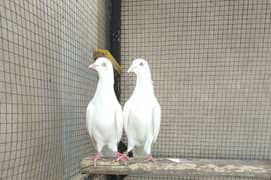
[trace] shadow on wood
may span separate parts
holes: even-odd
[[[190,159],[192,160],[184,159],[162,158],[153,163],[154,162],[146,162],[142,159],[136,159],[132,158],[127,165],[117,162],[113,162],[113,159],[105,159],[97,161],[97,165],[95,168],[92,161],[84,159],[80,162],[80,170],[82,174],[95,175],[129,175],[152,176],[196,176],[221,176],[246,177],[267,178],[271,178],[271,161],[252,161],[230,160],[218,160],[196,159]]]

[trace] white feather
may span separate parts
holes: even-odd
[[[106,145],[114,152],[117,152],[117,144],[121,137],[123,126],[122,109],[116,97],[113,86],[114,84],[113,70],[111,62],[105,58],[99,58],[89,67],[94,68],[98,72],[99,78],[96,91],[94,96],[88,105],[87,110],[86,117],[87,127],[90,137],[94,139],[96,147],[98,152],[101,152],[102,148]]]
[[[159,133],[160,127],[161,113],[160,106],[154,94],[152,82],[149,67],[146,61],[142,59],[136,59],[131,66],[127,72],[135,72],[137,76],[137,80],[135,89],[129,100],[125,104],[123,112],[124,122],[124,128],[127,135],[128,141],[128,151],[132,150],[136,146],[144,146],[145,153],[150,155],[151,151],[151,144],[156,141]]]

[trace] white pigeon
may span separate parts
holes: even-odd
[[[101,153],[102,149],[106,144],[116,155],[117,161],[126,157],[127,156],[117,152],[117,145],[120,140],[122,135],[123,125],[123,118],[122,109],[116,97],[113,86],[114,86],[114,81],[113,68],[111,62],[106,58],[100,57],[92,64],[88,67],[97,71],[99,78],[96,91],[94,96],[88,105],[86,115],[87,129],[89,134],[91,138],[95,143],[97,152],[95,156],[87,158],[94,161],[94,165],[96,166],[96,161],[101,159]]]
[[[135,59],[132,64],[128,70],[128,72],[134,72],[137,76],[136,85],[134,91],[129,100],[125,103],[123,112],[124,116],[124,129],[126,133],[128,140],[128,147],[127,152],[129,152],[136,147],[143,147],[145,152],[147,156],[146,160],[151,161],[155,161],[151,154],[151,147],[153,142],[156,142],[159,132],[160,128],[161,114],[160,106],[155,96],[152,83],[151,74],[148,63],[143,59]]]

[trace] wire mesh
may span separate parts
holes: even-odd
[[[166,1],[121,0],[121,51],[123,68],[127,69],[133,59],[140,57],[147,59],[152,69],[155,90],[162,108],[163,119],[158,143],[154,145],[152,153],[156,156],[238,159],[271,159],[271,72],[271,4],[268,0],[212,1],[187,0],[183,1],[172,0]],[[85,108],[94,91],[97,77],[86,69],[92,55],[92,49],[97,48],[109,47],[109,12],[107,11],[108,1],[104,0],[95,1],[63,1],[59,0],[49,1],[23,1],[1,0],[0,5],[1,30],[0,41],[0,106],[0,179],[70,179],[78,173],[79,160],[90,153],[94,149],[90,146],[85,127]],[[122,104],[130,95],[134,86],[134,76],[122,72],[121,93]],[[185,177],[182,179],[208,179],[205,177]],[[161,179],[172,179],[163,177],[157,177]]]
[[[96,1],[63,1],[59,0],[49,1],[23,1],[1,0],[0,5],[1,30],[0,41],[0,102],[1,106],[0,133],[0,180],[27,179],[70,179],[79,172],[79,161],[93,150],[89,141],[89,137],[85,128],[85,112],[88,102],[95,91],[97,78],[95,73],[89,72],[87,68],[91,60],[93,48],[108,46],[106,19],[107,15],[102,16],[107,10],[108,0]],[[100,10],[98,15],[98,5]]]
[[[165,1],[161,0],[123,0],[121,6],[121,56],[123,68],[127,70],[134,58],[145,58],[150,64],[156,95],[160,102],[162,110],[162,118],[161,129],[158,141],[153,147],[153,154],[157,156],[187,158],[249,159],[271,159],[271,61],[271,3],[267,0],[254,1],[250,0],[233,1],[193,0],[178,1],[174,0]],[[128,75],[125,70],[122,75],[121,86],[121,100],[123,105],[131,94],[135,84],[135,75]]]

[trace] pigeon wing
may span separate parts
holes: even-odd
[[[130,110],[129,103],[127,102],[124,107],[123,114],[124,129],[127,135],[127,132],[130,132],[128,130],[129,116]]]
[[[121,106],[117,107],[117,108],[115,112],[115,123],[117,135],[117,141],[119,142],[122,136],[123,124],[123,116]]]
[[[159,105],[158,105],[154,107],[153,110],[152,114],[153,130],[153,142],[156,142],[160,129],[161,114],[161,110]]]
[[[89,103],[87,108],[86,117],[86,123],[88,132],[91,138],[93,138],[92,135],[91,126],[91,122],[93,118],[93,105],[90,103]]]

